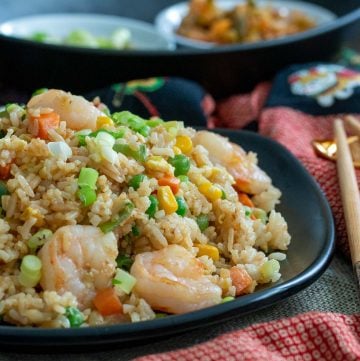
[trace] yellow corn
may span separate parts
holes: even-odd
[[[193,146],[191,138],[188,136],[177,136],[176,139],[176,146],[184,153],[190,153],[192,150]]]
[[[215,201],[221,198],[222,194],[222,193],[221,189],[214,185],[210,182],[206,180],[200,184],[198,186],[199,191],[207,198],[211,201]]]
[[[99,116],[97,119],[97,129],[99,129],[105,127],[113,126],[114,124],[111,118],[110,118],[106,116]]]
[[[174,146],[173,149],[175,155],[181,154],[182,153],[180,148],[179,148],[176,146]]]
[[[205,255],[211,258],[215,261],[218,261],[219,259],[219,250],[214,246],[210,245],[198,244],[194,244],[194,246],[198,248],[198,251],[197,256],[200,257]]]
[[[31,207],[27,207],[24,212],[22,216],[22,219],[27,220],[30,218],[35,218],[36,220],[36,221],[35,225],[39,227],[43,226],[44,224],[44,215],[37,209]]]
[[[172,174],[172,170],[171,166],[163,157],[159,156],[149,156],[145,163],[145,168],[146,168],[148,172],[161,172],[165,173]]]
[[[164,210],[166,214],[170,214],[176,212],[178,208],[178,205],[174,195],[170,187],[168,186],[159,186],[157,194],[160,207]]]

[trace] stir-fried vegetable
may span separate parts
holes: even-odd
[[[178,207],[176,211],[177,214],[183,217],[185,216],[188,208],[187,209],[187,205],[183,197],[177,196],[175,197]]]
[[[146,120],[128,111],[121,111],[123,112],[113,113],[112,117],[115,123],[127,126],[134,131],[137,132],[145,137],[149,135],[151,129]]]
[[[174,195],[170,187],[168,186],[160,186],[158,189],[158,198],[160,206],[165,212],[166,214],[170,214],[176,212],[178,208],[178,204]]]
[[[35,286],[39,283],[41,276],[42,261],[36,256],[32,255],[26,255],[22,260],[20,268],[19,282],[24,286],[29,288]]]
[[[198,223],[199,228],[202,232],[209,227],[209,222],[208,215],[204,214],[200,214],[196,219],[197,225]]]
[[[116,261],[118,268],[125,269],[123,270],[129,271],[133,263],[133,259],[130,256],[123,254],[117,257]]]
[[[180,155],[175,155],[174,157],[169,159],[169,163],[175,168],[175,176],[186,175],[188,172],[190,168],[190,162],[189,158],[182,154],[178,154]]]
[[[84,322],[84,316],[80,310],[75,307],[74,307],[68,306],[70,307],[66,307],[65,311],[65,315],[68,319],[71,327],[73,328],[77,328],[81,326]]]
[[[159,203],[157,197],[154,195],[150,195],[149,198],[150,202],[150,206],[148,208],[145,213],[148,214],[148,215],[150,218],[155,216],[155,212],[156,213],[158,209],[158,205]]]
[[[110,221],[104,223],[99,226],[103,233],[107,233],[112,231],[117,227],[124,223],[131,215],[135,207],[134,204],[128,201],[129,202],[126,202],[122,210],[117,214],[115,218]]]
[[[143,174],[138,174],[134,176],[129,180],[129,186],[136,190],[140,187],[141,183],[145,180],[146,176]]]
[[[99,174],[95,169],[89,168],[82,168],[79,175],[78,182],[79,189],[77,193],[80,200],[85,207],[90,205],[95,202],[97,197],[96,192],[96,184]]]
[[[118,143],[116,143],[113,148],[115,152],[119,152],[129,157],[131,157],[140,162],[144,162],[146,159],[147,154],[146,147],[144,144],[140,144],[137,150],[132,149],[128,144]]]
[[[177,194],[180,188],[180,181],[178,178],[169,176],[167,176],[160,178],[158,181],[159,186],[169,186],[174,194]]]
[[[119,288],[127,294],[129,294],[135,285],[136,283],[136,279],[131,274],[126,271],[122,269],[118,268],[116,271],[116,274],[112,282],[114,286]]]
[[[114,289],[115,288],[106,288],[99,291],[93,299],[93,303],[96,308],[102,316],[107,316],[115,314],[121,314],[123,310],[122,304]]]
[[[52,231],[48,229],[42,229],[37,232],[28,240],[27,244],[31,251],[34,252],[43,245],[44,245],[47,240],[53,235]]]

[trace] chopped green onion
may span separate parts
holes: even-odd
[[[135,190],[137,190],[146,177],[144,174],[137,174],[131,178],[129,182],[129,186],[133,188]]]
[[[176,211],[177,214],[183,217],[184,217],[187,211],[187,205],[183,197],[177,196],[175,198],[178,205],[178,209]]]
[[[198,223],[199,228],[201,231],[202,232],[209,227],[209,220],[207,215],[204,214],[200,214],[196,219],[197,225]]]
[[[118,268],[125,269],[123,270],[129,271],[133,263],[133,261],[131,257],[127,255],[119,255],[116,259],[116,261]]]
[[[88,186],[83,186],[78,190],[77,194],[80,200],[85,207],[86,207],[92,204],[96,201],[97,195],[95,190]]]
[[[222,303],[224,303],[235,300],[235,298],[231,296],[226,296],[228,297],[224,297],[221,302]]]
[[[138,225],[134,225],[132,228],[132,233],[135,237],[140,236],[141,233],[139,227],[136,226]]]
[[[34,41],[42,43],[47,41],[46,40],[48,39],[48,34],[44,32],[42,32],[38,31],[40,32],[36,32],[31,35],[30,39]]]
[[[81,326],[83,324],[84,320],[84,316],[81,311],[74,307],[73,307],[69,306],[71,307],[66,307],[65,311],[65,315],[68,319],[72,328],[77,328]]]
[[[85,186],[95,190],[96,188],[96,184],[99,174],[95,169],[91,168],[84,168],[86,167],[82,168],[79,175],[78,182],[79,187],[83,187]]]
[[[134,131],[139,133],[145,137],[147,137],[148,136],[151,129],[147,124],[146,120],[128,111],[123,111],[121,112],[113,113],[112,118],[116,124],[119,124],[127,126]]]
[[[130,294],[131,290],[132,290],[136,283],[136,278],[134,277],[129,273],[117,267],[115,276],[112,282],[114,286],[119,288],[127,294]]]
[[[100,129],[96,131],[92,132],[90,132],[87,134],[83,134],[79,132],[78,131],[77,136],[79,141],[79,145],[81,146],[85,146],[86,144],[86,140],[85,142],[86,137],[90,137],[93,138],[97,137],[98,134],[102,132],[110,135],[114,138],[116,139],[123,138],[126,132],[126,128],[120,128],[115,131],[111,131],[106,129]]]
[[[159,203],[157,197],[154,195],[150,195],[149,198],[150,202],[150,206],[148,208],[145,213],[149,215],[150,218],[155,216],[155,212],[156,213],[158,209],[158,205]]]
[[[0,181],[0,197],[4,195],[8,195],[9,193],[8,189],[7,188],[6,183],[4,181]]]
[[[268,220],[267,213],[262,209],[258,208],[254,208],[252,211],[252,214],[264,224],[266,224]]]
[[[116,228],[126,221],[131,215],[135,207],[133,203],[129,202],[127,202],[124,207],[113,220],[104,223],[99,226],[103,233],[107,233],[114,230]]]
[[[146,123],[149,127],[153,128],[159,125],[164,123],[164,121],[162,119],[158,118],[156,119],[151,119],[146,122]]]
[[[226,195],[225,191],[222,189],[221,188],[222,196],[221,194],[221,199],[225,200],[227,198]]]
[[[144,162],[146,158],[147,154],[146,147],[144,144],[140,144],[138,150],[134,150],[127,144],[118,143],[113,146],[114,151],[119,152],[129,157],[131,157],[140,162]]]
[[[32,97],[34,97],[34,96],[42,94],[48,91],[50,89],[46,88],[42,88],[38,89],[33,92]]]
[[[184,175],[186,175],[188,172],[190,168],[190,162],[189,158],[182,154],[178,154],[171,158],[170,157],[168,162],[175,168],[175,173],[174,171],[175,176]]]
[[[189,180],[188,176],[184,175],[179,175],[177,178],[181,181],[179,182],[185,183],[189,181]]]
[[[97,48],[98,47],[97,38],[87,31],[82,29],[77,29],[79,30],[74,30],[69,33],[64,39],[64,44],[69,45],[85,47]]]
[[[31,251],[35,251],[40,247],[45,244],[45,243],[53,234],[51,230],[47,229],[42,229],[37,232],[28,240],[27,244]]]
[[[27,287],[33,287],[37,285],[40,280],[41,276],[41,272],[42,264],[41,260],[37,256],[31,255],[26,255],[22,260],[20,268],[19,282],[24,286]]]

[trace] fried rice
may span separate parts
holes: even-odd
[[[195,130],[178,121],[166,122],[158,118],[146,120],[128,112],[110,114],[104,104],[93,103],[59,90],[50,90],[33,97],[26,107],[11,103],[0,111],[0,182],[1,205],[0,232],[0,314],[3,322],[20,326],[53,327],[69,328],[143,321],[192,311],[229,301],[255,291],[257,285],[277,282],[281,277],[280,264],[285,258],[290,239],[285,219],[274,209],[282,194],[257,165],[256,154],[244,151],[224,138],[209,132]]]

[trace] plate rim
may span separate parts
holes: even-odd
[[[143,322],[112,325],[108,326],[88,327],[73,329],[43,329],[27,327],[8,326],[0,325],[0,344],[6,348],[11,348],[21,344],[25,349],[15,351],[22,352],[27,352],[26,344],[39,346],[38,352],[49,347],[72,347],[76,348],[88,347],[84,351],[89,350],[100,345],[107,346],[117,344],[121,346],[130,341],[138,342],[163,335],[168,335],[203,327],[209,324],[222,322],[232,317],[235,311],[240,310],[239,314],[246,314],[268,306],[297,293],[316,281],[323,273],[331,261],[335,246],[335,226],[330,206],[323,192],[318,184],[297,158],[287,149],[275,140],[251,131],[218,128],[210,130],[226,136],[237,135],[255,138],[271,147],[275,147],[280,152],[284,152],[287,158],[295,163],[296,167],[300,167],[321,203],[319,206],[326,217],[327,237],[314,261],[303,271],[290,279],[266,289],[257,291],[251,294],[242,296],[231,302],[224,303],[197,311]],[[196,322],[205,320],[208,321],[200,324]],[[252,303],[247,303],[247,299],[252,299]],[[69,351],[59,349],[60,353]],[[223,315],[224,319],[218,320]],[[121,336],[122,342],[118,343]],[[181,330],[175,328],[180,326]]]

